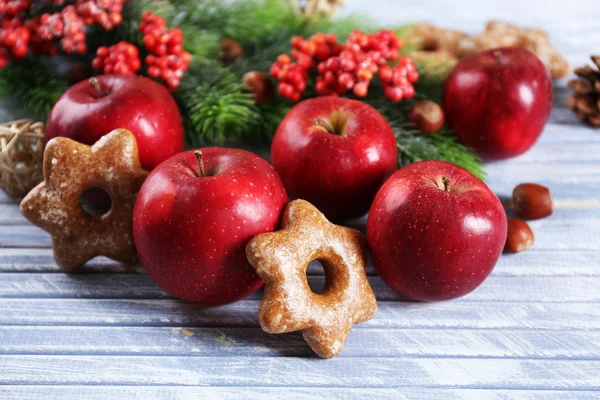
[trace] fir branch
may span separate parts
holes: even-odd
[[[184,42],[185,49],[192,54],[193,58],[197,61],[203,61],[216,60],[221,57],[220,46],[220,37],[217,33],[205,30],[200,30],[194,25],[186,23],[183,23],[178,26],[183,31],[185,39]]]
[[[132,20],[141,21],[141,16],[144,11],[150,11],[163,17],[168,22],[173,20],[177,12],[176,1],[162,0],[131,0],[124,3],[122,15],[123,15],[123,20]]]
[[[308,24],[308,29],[313,33],[319,32],[326,33],[332,33],[336,35],[340,41],[345,41],[350,33],[355,30],[360,30],[367,33],[371,33],[375,32],[380,28],[374,20],[363,14],[351,14],[343,17],[338,17],[334,19],[324,18],[313,20]]]
[[[0,71],[0,97],[11,96],[30,117],[39,121],[45,121],[54,104],[68,87],[67,82],[53,74],[48,65],[46,65],[40,57],[28,57],[18,62],[13,62]]]
[[[480,158],[468,148],[459,142],[455,134],[451,130],[444,128],[433,135],[429,136],[422,136],[412,125],[408,124],[396,124],[392,125],[396,137],[398,150],[399,164],[404,165],[423,160],[440,160],[449,162],[460,166],[466,169],[479,178],[484,180],[485,176],[484,166]]]
[[[215,63],[194,63],[184,77],[180,86],[174,94],[182,110],[182,114],[187,118],[186,125],[188,129],[188,138],[194,146],[210,143],[219,144],[225,144],[249,138],[251,133],[260,132],[261,115],[251,94],[246,92],[245,88],[239,77],[227,69]]]
[[[237,60],[228,67],[241,77],[247,72],[252,71],[260,71],[268,74],[271,66],[276,58],[281,54],[290,52],[291,47],[290,42],[291,37],[299,33],[297,32],[292,32],[286,29],[262,40],[240,41],[244,49],[244,57]]]
[[[277,0],[262,0],[258,1],[248,0],[242,0],[233,2],[216,0],[182,0],[177,3],[177,13],[174,21],[177,25],[181,23],[189,23],[208,31],[217,32],[223,37],[239,40],[259,40],[269,36],[278,31],[302,24],[306,21],[294,15],[290,2]]]
[[[460,143],[452,130],[444,128],[430,136],[423,136],[414,125],[407,121],[407,114],[416,101],[431,98],[419,91],[414,98],[397,103],[393,103],[381,95],[371,93],[363,100],[373,106],[387,119],[395,133],[398,149],[399,167],[422,160],[440,160],[453,163],[466,169],[481,179],[485,179],[484,162],[468,147]],[[421,83],[433,91],[441,92],[441,85],[432,83]]]

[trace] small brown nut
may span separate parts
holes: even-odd
[[[523,220],[511,218],[512,219],[508,219],[507,228],[507,238],[504,251],[510,253],[516,253],[528,250],[534,244],[534,235],[529,225]]]
[[[513,191],[513,204],[515,215],[519,218],[527,220],[532,220],[544,218],[550,216],[553,212],[553,202],[550,190],[546,187],[538,184],[530,183],[521,183]]]
[[[444,113],[441,107],[435,102],[428,100],[416,102],[410,111],[408,117],[409,121],[413,123],[426,135],[431,135],[440,129],[444,123]]]
[[[251,93],[253,93],[255,100],[257,104],[265,103],[271,99],[274,92],[273,84],[267,75],[261,72],[257,71],[253,71],[246,73],[243,77],[243,82],[245,86],[247,86]]]
[[[231,63],[244,56],[244,52],[243,48],[240,43],[232,39],[223,39],[220,44],[221,56],[221,60],[225,63]]]

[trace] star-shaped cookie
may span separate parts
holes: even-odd
[[[353,325],[373,318],[377,310],[376,299],[365,274],[366,244],[363,235],[356,230],[332,224],[311,204],[303,200],[295,200],[288,205],[284,213],[282,229],[278,231],[259,235],[250,241],[246,248],[247,258],[259,275],[266,283],[264,294],[259,310],[259,322],[265,331],[271,333],[282,333],[301,330],[306,341],[320,357],[329,358],[338,355]],[[326,278],[323,294],[315,294],[307,283],[306,271],[308,264],[314,260],[319,260],[324,267]]]
[[[94,257],[102,255],[117,261],[129,263],[136,261],[137,256],[132,229],[132,217],[136,196],[148,172],[142,169],[140,165],[136,141],[132,133],[123,129],[117,129],[104,136],[91,147],[67,138],[58,137],[49,141],[44,152],[44,181],[31,191],[23,200],[20,207],[23,214],[31,223],[50,233],[55,260],[60,267],[66,270],[78,268]],[[80,197],[84,190],[95,187],[104,189],[111,197],[111,208],[105,215],[94,215],[86,213],[80,203]]]

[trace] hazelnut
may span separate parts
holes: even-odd
[[[426,135],[431,135],[440,129],[444,123],[444,113],[441,107],[435,102],[428,100],[416,102],[410,111],[408,116],[408,120],[416,125],[418,129],[422,131]]]
[[[265,103],[270,100],[273,94],[274,90],[273,85],[271,81],[267,75],[261,72],[257,71],[252,71],[247,73],[243,77],[243,82],[254,95],[255,100],[257,104]]]
[[[527,220],[532,220],[544,218],[551,215],[553,212],[553,202],[551,194],[548,188],[544,186],[532,183],[523,183],[514,188],[513,194],[513,204],[515,215],[519,218]]]
[[[529,225],[523,220],[510,218],[512,219],[508,219],[507,228],[507,238],[504,251],[510,253],[516,253],[527,250],[534,244],[534,235]]]
[[[231,63],[244,56],[244,52],[243,48],[240,43],[232,39],[223,39],[220,44],[221,56],[221,60],[225,63]]]

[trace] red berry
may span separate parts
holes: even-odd
[[[291,59],[288,55],[284,54],[279,55],[276,62],[279,64],[289,64],[291,63]]]
[[[141,68],[141,62],[139,58],[139,52],[135,45],[122,41],[117,44],[112,46],[109,48],[101,47],[97,50],[96,57],[93,61],[92,64],[94,68],[103,70],[104,74],[116,73],[123,74],[133,74]]]
[[[280,83],[278,89],[279,92],[283,97],[290,98],[292,97],[295,91],[292,85],[284,82],[285,83]]]
[[[404,87],[404,93],[403,97],[407,99],[413,98],[415,94],[415,90],[413,86],[412,85],[408,85]]]
[[[368,86],[369,86],[367,82],[358,82],[354,87],[353,91],[356,96],[360,97],[364,97],[367,95],[368,91]]]
[[[389,86],[384,89],[384,93],[387,98],[395,102],[397,102],[401,100],[403,95],[403,93],[402,89],[398,87]]]
[[[156,67],[149,67],[147,72],[149,76],[153,78],[157,78],[160,74],[160,69]]]

